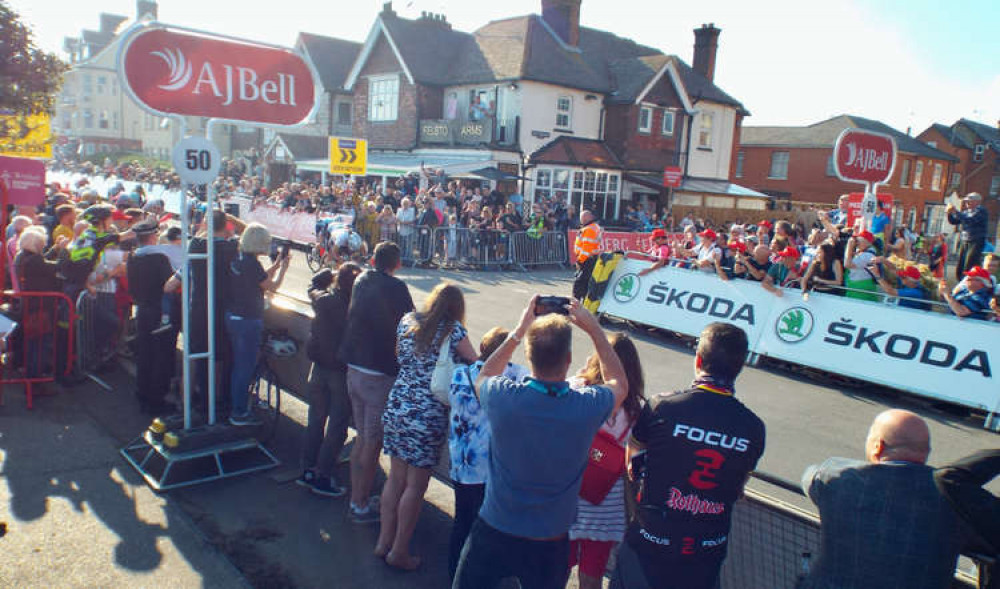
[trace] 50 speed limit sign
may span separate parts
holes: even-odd
[[[172,155],[172,161],[177,172],[183,182],[191,184],[207,184],[217,177],[220,169],[221,161],[220,152],[214,143],[203,137],[191,136],[180,141],[174,148]]]

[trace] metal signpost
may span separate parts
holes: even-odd
[[[885,134],[853,128],[847,128],[840,134],[834,148],[834,167],[839,178],[844,181],[865,184],[865,191],[861,209],[865,230],[870,229],[872,219],[878,207],[878,202],[875,194],[878,185],[886,183],[892,176],[896,161],[897,147],[893,138]]]
[[[167,432],[173,423],[157,419],[151,428],[120,451],[154,489],[162,490],[215,480],[272,467],[279,463],[251,434],[253,429],[216,423],[215,276],[214,218],[215,190],[213,183],[220,169],[221,155],[212,141],[214,127],[221,122],[289,128],[298,127],[315,116],[321,86],[315,68],[301,55],[291,49],[152,22],[138,24],[124,33],[116,62],[123,89],[142,109],[156,115],[173,118],[184,136],[186,116],[207,117],[206,137],[185,137],[175,146],[172,161],[182,181],[180,210],[182,230],[185,240],[182,277],[183,385],[183,428]],[[191,260],[204,260],[206,268],[207,312],[207,351],[194,353],[190,350]],[[206,253],[190,254],[191,212],[187,197],[189,186],[206,185]],[[194,362],[207,362],[208,423],[196,426],[192,422],[191,393]]]

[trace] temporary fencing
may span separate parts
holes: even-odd
[[[522,268],[540,265],[567,265],[569,258],[569,253],[567,235],[560,231],[549,231],[536,234],[525,232],[518,232],[510,234],[510,238],[512,253],[512,262]]]
[[[412,265],[429,263],[433,257],[434,249],[434,232],[432,228],[428,227],[409,228],[409,233],[397,233],[392,240],[400,246],[403,265]]]
[[[77,297],[75,318],[77,319],[76,335],[77,359],[76,367],[79,374],[88,377],[109,392],[112,387],[95,375],[95,371],[115,352],[118,338],[118,319],[114,305],[113,297],[103,298],[84,290]]]
[[[487,268],[493,266],[502,266],[511,264],[511,233],[502,231],[472,229],[457,227],[438,227],[434,232],[435,253],[434,261],[438,266],[453,267],[473,266]]]
[[[6,314],[17,325],[7,336],[7,358],[0,368],[0,400],[2,400],[3,384],[24,384],[28,409],[33,408],[33,385],[52,382],[58,377],[68,375],[72,370],[75,352],[74,335],[76,316],[70,300],[65,294],[54,292],[23,292],[4,291],[2,297]]]

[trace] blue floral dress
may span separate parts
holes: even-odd
[[[414,334],[408,333],[417,323],[416,313],[410,313],[402,318],[397,330],[397,348],[400,370],[389,396],[383,416],[384,436],[384,450],[387,455],[398,458],[410,465],[419,468],[430,468],[437,464],[448,429],[449,408],[436,399],[429,390],[442,339],[447,333],[452,357],[457,362],[461,361],[456,352],[458,344],[466,337],[467,331],[458,321],[440,325],[433,344],[424,354],[416,354]]]

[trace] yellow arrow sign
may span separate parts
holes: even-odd
[[[6,156],[30,158],[52,158],[52,137],[50,119],[48,115],[39,114],[37,115],[0,115],[0,155]]]
[[[342,175],[366,175],[367,169],[367,141],[361,139],[330,137],[329,142],[329,151],[330,173]]]

